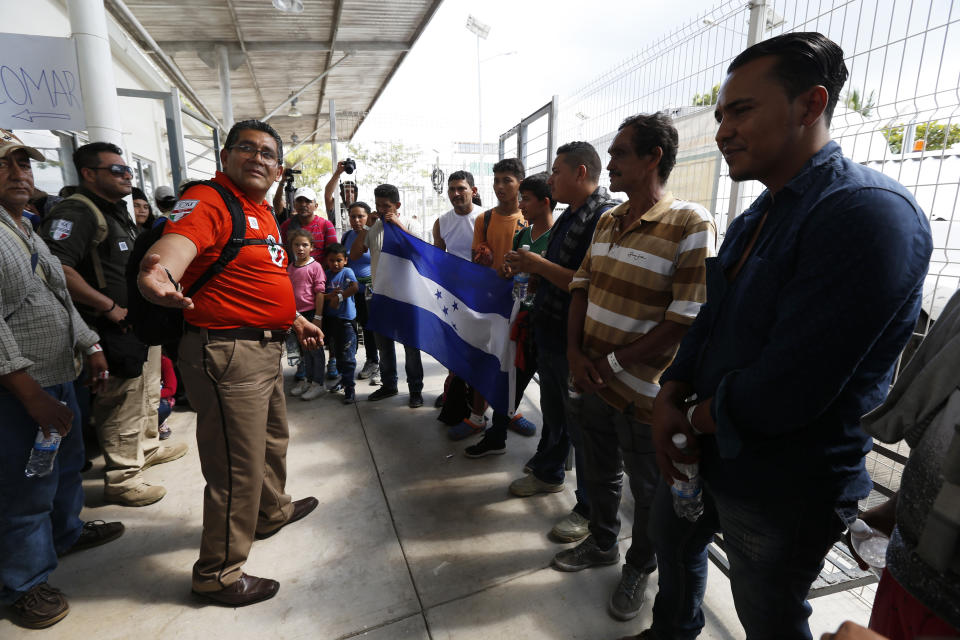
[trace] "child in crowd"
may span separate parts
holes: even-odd
[[[366,357],[365,364],[356,376],[357,379],[370,379],[370,385],[378,385],[380,381],[379,368],[379,362],[375,334],[366,328],[368,315],[366,295],[366,289],[371,281],[371,261],[370,252],[367,248],[362,256],[356,260],[349,258],[346,266],[352,269],[359,283],[359,292],[353,297],[356,309],[356,318],[358,329],[362,334]],[[370,205],[362,201],[357,201],[350,205],[348,212],[351,229],[345,232],[340,243],[349,251],[358,234],[368,223],[368,217],[371,213]]]
[[[525,175],[525,170],[521,161],[515,157],[498,161],[493,167],[494,177],[494,191],[498,201],[497,206],[483,213],[475,221],[472,248],[472,258],[475,263],[491,267],[499,273],[504,261],[504,257],[511,248],[516,233],[526,225],[519,204],[519,186]],[[461,440],[476,434],[483,433],[487,423],[485,415],[487,403],[480,393],[474,390],[472,399],[470,416],[448,429],[448,437],[452,440]],[[529,431],[530,422],[523,422],[522,427],[525,431]]]
[[[311,233],[303,229],[295,229],[288,232],[288,247],[293,258],[288,265],[288,272],[293,287],[297,310],[309,321],[313,322],[316,315],[322,316],[326,278],[323,268],[311,255],[314,244],[314,239]],[[322,394],[325,365],[324,349],[320,348],[312,351],[301,350],[304,378],[296,382],[289,393],[306,401],[314,399]]]
[[[166,422],[176,403],[175,396],[178,384],[172,361],[163,352],[161,355],[161,396],[158,408],[158,431],[160,440],[164,440],[170,437],[172,430]]]
[[[359,290],[359,284],[353,270],[347,266],[347,249],[341,244],[327,245],[325,252],[326,271],[326,287],[324,315],[324,324],[336,357],[340,376],[339,385],[344,391],[343,404],[355,403],[354,376],[356,361],[355,357],[357,344],[356,329],[356,309],[353,297]]]
[[[528,225],[515,235],[512,246],[513,252],[520,251],[524,245],[529,246],[529,251],[543,256],[547,250],[553,223],[553,210],[556,204],[547,181],[547,173],[540,173],[525,178],[519,185],[519,206]],[[530,312],[533,304],[533,295],[539,282],[539,276],[532,276],[529,283],[528,294],[524,300],[511,332],[511,338],[517,342],[515,394],[515,406],[519,406],[526,388],[537,369],[536,351],[531,334]],[[518,412],[511,418],[495,412],[492,425],[484,434],[480,442],[466,448],[464,453],[467,458],[474,458],[505,453],[505,446],[508,428],[521,435],[530,437],[536,435],[536,425],[525,418]],[[500,269],[501,276],[509,278],[515,275],[505,262]]]

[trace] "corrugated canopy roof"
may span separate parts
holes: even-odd
[[[313,141],[329,139],[329,99],[335,99],[338,138],[350,140],[443,0],[303,0],[304,11],[296,15],[279,11],[267,0],[107,0],[106,7],[163,69],[168,58],[179,71],[190,87],[181,86],[187,99],[198,98],[202,105],[194,105],[223,122],[217,61],[218,44],[225,46],[230,58],[230,78],[234,120],[265,117],[293,93],[336,64],[335,68],[299,96],[296,105],[303,116],[289,118],[287,105],[269,120],[287,142],[295,133],[302,142],[313,133]],[[152,52],[155,43],[163,53]],[[150,35],[145,37],[136,22]]]

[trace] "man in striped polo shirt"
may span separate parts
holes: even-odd
[[[620,582],[609,603],[610,614],[624,621],[636,616],[641,606],[647,578],[657,565],[653,547],[646,533],[649,512],[659,477],[650,427],[659,378],[672,360],[678,345],[705,299],[705,259],[714,254],[716,229],[710,214],[700,205],[676,199],[663,187],[676,161],[678,135],[668,115],[634,115],[623,122],[609,150],[611,190],[625,192],[630,199],[604,214],[598,221],[589,250],[570,285],[572,299],[569,312],[567,354],[575,385],[584,393],[573,405],[583,430],[585,464],[583,470],[591,503],[590,534],[580,545],[556,554],[553,565],[559,570],[572,571],[618,562],[619,507],[624,469],[628,475],[636,504],[631,547],[628,551]]]

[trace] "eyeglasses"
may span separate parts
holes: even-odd
[[[244,143],[239,143],[230,147],[246,157],[255,157],[259,154],[265,164],[272,166],[276,165],[278,161],[278,156],[276,152],[268,148],[259,149],[250,144]]]
[[[133,175],[133,170],[130,166],[119,164],[112,164],[105,167],[92,167],[93,170],[107,170],[112,174],[118,176]]]

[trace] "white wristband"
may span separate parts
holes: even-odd
[[[85,355],[89,356],[99,352],[104,351],[99,343],[95,343],[90,347],[85,350]]]
[[[615,374],[623,371],[624,369],[617,359],[614,352],[610,352],[607,356],[607,361],[612,370]]]
[[[692,422],[694,413],[698,405],[699,404],[695,403],[690,406],[687,411],[686,418],[687,416],[688,423],[690,423],[691,427],[696,434],[702,433],[694,427]]]

